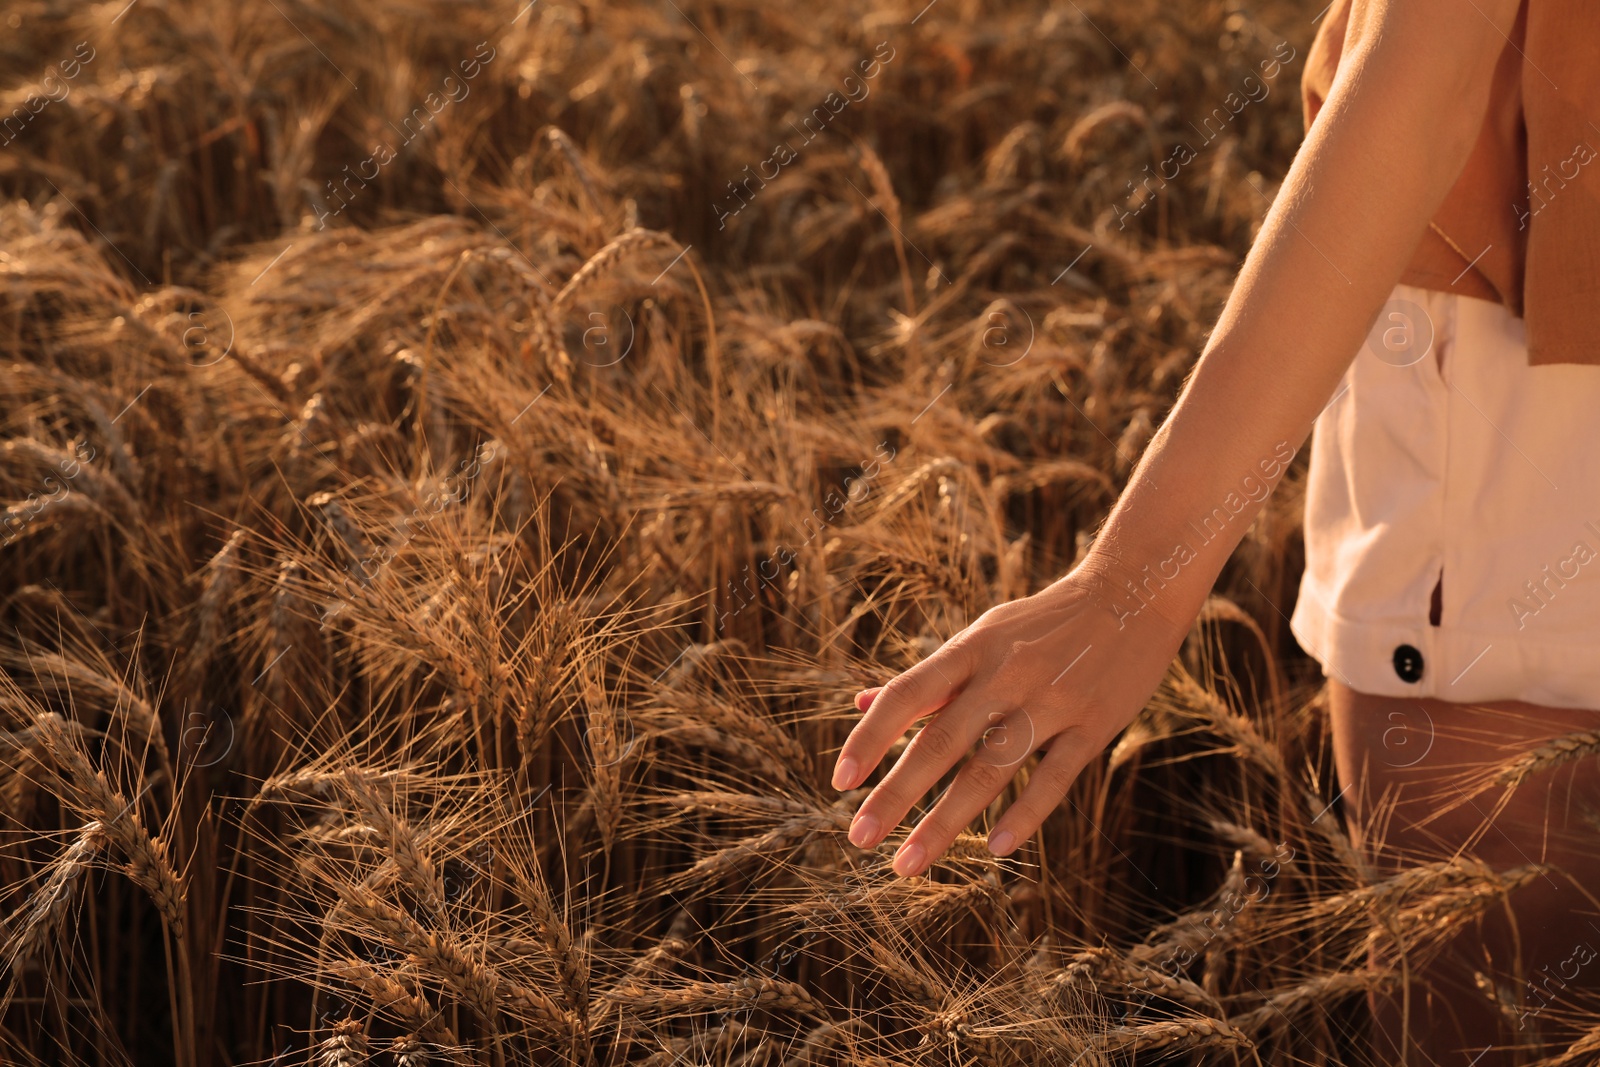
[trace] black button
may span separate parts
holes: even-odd
[[[1394,649],[1393,664],[1396,672],[1400,679],[1408,683],[1417,683],[1423,677],[1424,663],[1421,652],[1415,647],[1409,644],[1401,644]]]

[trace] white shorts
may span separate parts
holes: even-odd
[[[1305,517],[1306,565],[1290,627],[1302,647],[1322,664],[1325,674],[1365,693],[1477,703],[1511,698],[1548,706],[1600,709],[1600,365],[1528,365],[1523,322],[1498,303],[1399,285],[1313,432]]]

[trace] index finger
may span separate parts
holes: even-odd
[[[925,660],[893,679],[870,699],[869,708],[853,729],[841,749],[832,778],[833,787],[842,791],[856,788],[915,720],[939,710],[958,694],[970,676],[969,665],[957,646],[945,646]]]

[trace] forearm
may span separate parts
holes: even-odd
[[[1336,386],[1471,151],[1488,102],[1487,85],[1503,39],[1488,16],[1444,34],[1416,13],[1379,10],[1367,16],[1382,20],[1349,56],[1322,114],[1292,166],[1187,387],[1147,451],[1095,543],[1088,562],[1112,579],[1110,606],[1122,619],[1150,613],[1184,630]]]

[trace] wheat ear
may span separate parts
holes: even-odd
[[[164,841],[151,837],[143,825],[135,805],[110,787],[102,772],[95,769],[86,754],[77,746],[60,715],[47,711],[36,718],[43,749],[55,762],[59,797],[82,816],[98,825],[125,860],[122,871],[149,895],[175,938],[181,941],[185,934],[184,909],[186,886],[168,860]]]
[[[11,931],[0,951],[10,971],[15,975],[36,955],[47,939],[54,938],[74,897],[74,891],[82,875],[89,870],[95,859],[108,845],[108,840],[98,823],[91,822],[82,829],[74,842],[51,862],[44,884],[7,924]]]

